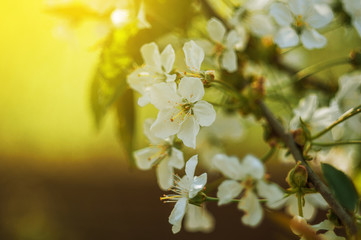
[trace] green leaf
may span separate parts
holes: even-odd
[[[116,108],[118,124],[118,133],[122,149],[124,156],[133,167],[134,163],[132,155],[133,149],[133,144],[135,125],[135,111],[133,93],[129,88],[118,100],[116,103]]]
[[[108,37],[103,47],[99,62],[96,68],[95,73],[93,76],[91,88],[91,104],[97,127],[99,127],[104,116],[109,108],[123,93],[127,88],[126,77],[133,62],[133,57],[128,54],[126,50],[127,42],[130,35],[134,34],[131,25],[121,30],[113,31]]]
[[[354,211],[359,200],[359,197],[355,187],[352,181],[346,174],[329,164],[321,163],[323,175],[335,197],[342,206],[346,209],[352,212]]]

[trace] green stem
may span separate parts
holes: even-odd
[[[217,85],[222,87],[222,88],[230,93],[236,98],[242,102],[244,102],[245,99],[244,98],[234,87],[223,81],[214,80],[209,84],[212,86],[217,86]]]
[[[205,200],[208,201],[219,201],[219,198],[213,197],[212,197],[205,195]],[[241,201],[243,199],[232,199],[231,202],[237,202],[237,203]],[[265,199],[258,199],[260,203],[261,202],[267,202],[267,200]]]
[[[228,109],[230,109],[231,110],[240,108],[242,106],[239,104],[226,104],[218,103],[214,103],[210,101],[207,101],[214,106],[218,107],[222,107]]]
[[[265,163],[266,162],[272,157],[276,150],[276,149],[275,147],[271,147],[269,151],[263,156],[262,155],[261,161]]]
[[[345,113],[337,120],[329,126],[323,130],[319,132],[310,138],[312,139],[312,140],[322,136],[323,135],[329,131],[334,127],[351,117],[359,113],[361,113],[361,105],[360,105],[356,107],[351,109]]]
[[[349,63],[349,59],[347,58],[339,58],[337,59],[336,59],[325,62],[320,63],[307,67],[300,71],[295,74],[297,78],[297,81],[299,81],[308,77],[312,75],[322,71],[333,66],[345,64],[347,64]]]
[[[298,192],[297,192],[296,196],[297,194],[298,204],[298,208],[299,216],[302,217],[303,217],[303,213],[302,202],[302,195]]]
[[[320,146],[325,147],[330,147],[340,145],[358,144],[361,144],[361,140],[351,140],[347,141],[331,142],[323,142],[325,143],[319,142],[312,142],[312,145]]]

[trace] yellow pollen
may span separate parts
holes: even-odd
[[[187,110],[188,110],[190,109],[182,108],[182,110],[176,115],[169,120],[172,122],[176,119],[184,112]]]

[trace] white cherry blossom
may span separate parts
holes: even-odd
[[[220,20],[216,18],[211,18],[207,24],[207,29],[210,37],[214,44],[212,48],[213,49],[212,53],[219,59],[220,57],[221,67],[229,72],[235,72],[238,68],[237,57],[236,50],[242,50],[245,48],[247,40],[245,31],[241,31],[231,30],[227,33],[226,28]]]
[[[274,22],[271,17],[267,14],[267,10],[272,1],[273,0],[248,0],[239,8],[234,12],[233,16],[230,21],[230,24],[235,27],[237,31],[243,32],[250,31],[254,36],[260,37],[269,36],[273,34],[275,30],[275,26]],[[248,40],[247,34],[245,35],[246,40]]]
[[[138,103],[140,106],[144,106],[149,103],[150,99],[149,92],[153,85],[157,84],[162,82],[173,83],[176,77],[176,74],[169,75],[170,71],[173,69],[173,65],[175,60],[175,54],[174,50],[170,44],[168,44],[161,54],[156,43],[152,42],[144,45],[141,48],[141,52],[145,65],[139,68],[134,71],[128,76],[127,81],[130,87],[141,94],[142,96],[138,99]]]
[[[274,38],[275,42],[282,48],[292,47],[298,45],[300,41],[301,41],[305,48],[309,49],[320,48],[324,47],[328,40],[316,30],[325,26],[330,23],[333,18],[333,13],[331,9],[327,4],[316,2],[313,0],[289,0],[287,4],[278,2],[272,4],[270,8],[270,14],[275,20],[280,27]]]
[[[229,157],[223,154],[217,154],[213,160],[215,167],[219,169],[225,177],[230,179],[223,181],[218,188],[217,197],[219,198],[218,205],[223,205],[229,203],[234,198],[238,197],[242,192],[244,193],[238,205],[238,209],[246,212],[242,218],[242,222],[246,225],[256,227],[261,221],[263,217],[263,210],[255,190],[259,196],[267,200],[267,207],[275,209],[281,207],[283,204],[283,192],[275,183],[269,183],[264,180],[265,170],[262,162],[252,155],[248,155],[240,162],[237,157]]]
[[[207,181],[207,173],[203,173],[202,175],[198,176],[194,176],[196,166],[198,162],[198,157],[199,156],[195,155],[187,161],[185,169],[186,175],[179,179],[175,181],[175,185],[171,189],[175,194],[165,195],[160,199],[166,202],[176,202],[176,203],[169,217],[169,223],[173,225],[172,230],[174,234],[179,232],[181,229],[182,221],[185,214],[190,215],[185,218],[188,218],[187,222],[188,228],[195,230],[202,230],[206,231],[213,226],[213,220],[209,213],[202,212],[200,207],[196,206],[190,206],[189,201],[197,195],[204,187]],[[197,211],[194,207],[198,207]]]
[[[205,93],[203,84],[199,78],[191,77],[183,77],[180,81],[178,88],[165,83],[154,85],[150,92],[151,98],[151,102],[159,111],[157,119],[151,127],[151,129],[157,137],[166,138],[175,134],[181,139],[186,146],[194,148],[196,147],[196,137],[201,126],[209,126],[215,121],[216,113],[212,105],[202,99]]]
[[[150,130],[150,126],[155,121],[152,119],[147,119],[144,123],[144,133],[148,138],[151,144],[149,147],[135,151],[134,156],[136,163],[139,168],[143,170],[147,170],[156,164],[156,169],[158,185],[162,190],[166,190],[170,188],[174,181],[174,168],[179,169],[183,168],[184,162],[183,152],[172,146],[174,137],[172,136],[164,140],[155,136]]]
[[[290,128],[294,130],[302,126],[301,125],[300,118],[304,122],[313,133],[315,133],[322,130],[337,120],[340,115],[340,110],[336,102],[337,101],[332,101],[329,107],[323,107],[319,108],[319,103],[317,95],[311,94],[304,98],[300,100],[299,104],[294,110],[294,116],[290,123]]]

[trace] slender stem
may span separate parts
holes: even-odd
[[[215,80],[214,80],[209,84],[212,86],[220,86],[225,90],[232,94],[234,97],[243,102],[244,101],[244,97],[237,91],[236,91],[234,87],[223,81]]]
[[[300,71],[296,73],[297,81],[299,81],[308,77],[312,75],[322,71],[333,66],[344,64],[348,64],[349,63],[349,59],[347,58],[340,58],[332,60],[325,62],[324,62],[307,67]]]
[[[299,216],[302,217],[303,217],[303,208],[302,199],[302,195],[298,192],[297,192],[296,196],[297,194],[298,204],[298,208]]]
[[[342,116],[329,126],[323,130],[317,133],[313,136],[312,135],[311,139],[316,139],[319,137],[320,137],[329,131],[334,127],[351,117],[359,113],[361,113],[361,105],[358,106],[349,110],[345,113]]]
[[[214,106],[218,107],[222,107],[228,109],[237,109],[241,107],[241,105],[239,104],[232,104],[218,103],[214,103],[210,101],[207,101]]]
[[[320,146],[325,147],[330,147],[340,145],[358,144],[361,144],[361,140],[349,140],[347,141],[331,142],[312,142],[312,145]]]
[[[261,161],[265,163],[266,162],[272,157],[276,150],[276,149],[275,147],[271,147],[267,153],[263,156],[262,156],[261,160],[263,160]]]
[[[320,178],[312,169],[305,160],[303,156],[302,151],[296,144],[292,136],[289,132],[286,132],[282,125],[268,108],[262,101],[258,101],[259,106],[265,118],[273,130],[276,135],[284,142],[293,156],[296,162],[301,160],[301,164],[306,167],[308,174],[310,182],[314,185],[314,187],[323,197],[339,218],[350,234],[354,237],[357,233],[357,227],[352,216],[346,211],[334,197],[328,187],[324,184]]]
[[[204,197],[206,197],[205,200],[208,201],[219,201],[219,198],[207,196]],[[237,203],[241,201],[243,199],[232,199],[231,202],[237,202]],[[258,199],[260,203],[261,202],[267,202],[267,200],[265,199]]]

